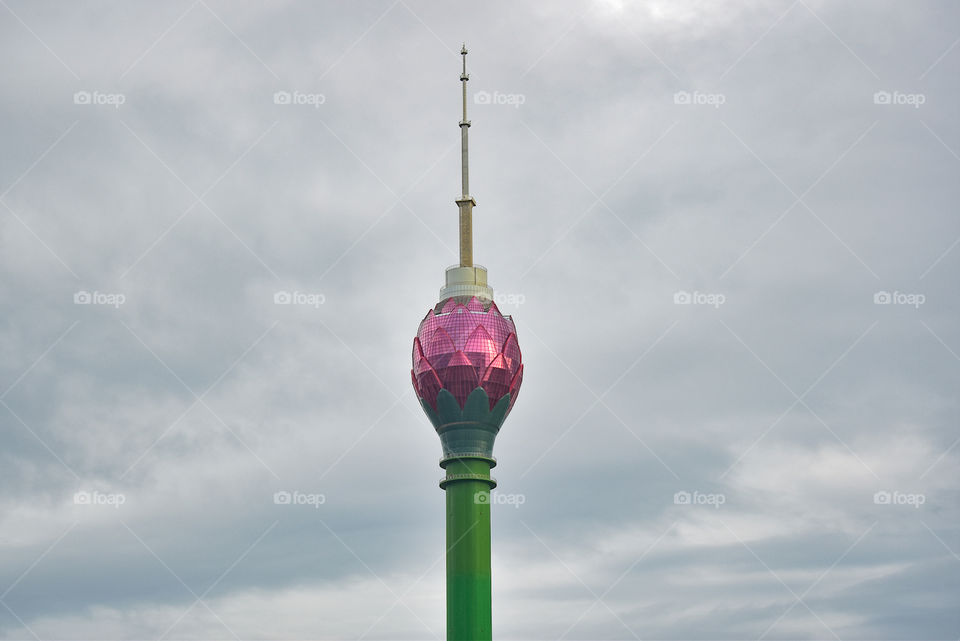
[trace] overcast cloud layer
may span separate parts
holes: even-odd
[[[960,199],[960,6],[951,0],[889,1],[437,3],[417,2],[34,2],[0,2],[0,579],[0,636],[12,639],[436,639],[444,637],[444,516],[438,439],[417,404],[409,382],[411,341],[456,255],[460,41],[470,48],[471,185],[475,196],[475,257],[486,266],[503,312],[515,314],[526,367],[522,393],[498,440],[493,516],[494,636],[503,639],[956,639],[960,634],[958,203]]]

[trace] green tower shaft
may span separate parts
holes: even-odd
[[[441,483],[446,493],[446,571],[447,641],[488,641],[492,640],[491,579],[490,491],[496,485],[489,472],[494,460],[479,456],[446,459],[440,464],[446,466],[447,476]]]

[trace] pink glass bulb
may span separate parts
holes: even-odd
[[[501,314],[495,303],[472,297],[466,302],[465,298],[447,298],[428,312],[422,321],[413,345],[413,359],[412,382],[417,395],[435,409],[439,389],[448,389],[462,409],[471,391],[481,386],[488,395],[491,409],[506,394],[510,394],[508,412],[516,400],[522,380],[523,369],[521,353],[512,319]]]

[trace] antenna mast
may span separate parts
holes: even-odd
[[[468,158],[468,130],[471,124],[467,117],[467,83],[469,76],[466,71],[466,56],[468,52],[464,43],[461,50],[463,62],[463,68],[460,78],[462,85],[462,119],[459,124],[461,131],[462,196],[456,202],[459,208],[460,267],[473,267],[472,242],[472,210],[476,203],[469,193]]]

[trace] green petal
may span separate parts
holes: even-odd
[[[469,421],[486,422],[490,413],[489,402],[489,398],[485,390],[481,387],[477,387],[471,392],[466,401],[463,413],[463,420]]]
[[[447,389],[441,389],[437,396],[437,411],[441,424],[445,424],[462,421],[462,412],[454,396]]]

